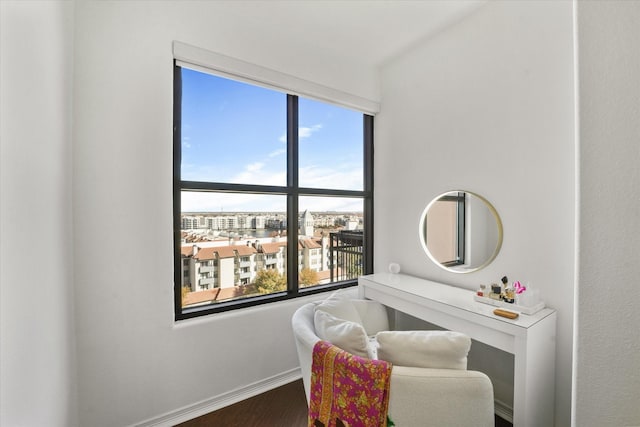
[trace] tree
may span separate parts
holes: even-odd
[[[348,276],[350,279],[358,277],[363,274],[362,261],[362,255],[358,254],[350,253],[348,256]]]
[[[306,287],[311,286],[317,284],[319,280],[318,275],[316,271],[308,268],[303,268],[299,274],[299,283],[301,287]]]
[[[255,283],[257,290],[260,294],[267,294],[286,290],[286,279],[283,275],[279,274],[276,269],[265,269],[258,272],[256,276]]]

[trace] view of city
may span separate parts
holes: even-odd
[[[364,121],[362,112],[315,100],[181,66],[179,80],[180,120],[178,124],[180,151],[180,252],[176,251],[176,292],[181,291],[183,309],[191,308],[355,279],[363,270],[363,215],[366,196],[364,189]],[[295,215],[296,237],[288,235],[291,215]],[[291,211],[287,199],[295,194],[298,213]],[[296,167],[294,185],[290,181],[292,164]],[[296,283],[287,283],[295,272],[299,273]],[[296,251],[288,245],[295,239]],[[289,159],[294,151],[296,160]]]
[[[287,247],[288,243],[286,214],[282,212],[183,213],[181,217],[182,303],[184,308],[278,292],[286,290]],[[298,281],[300,288],[352,279],[362,273],[362,213],[326,212],[305,212],[298,219]]]

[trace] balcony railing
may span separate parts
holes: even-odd
[[[202,285],[215,285],[217,281],[218,280],[214,277],[210,277],[208,278],[203,278],[199,279],[199,284]]]
[[[206,273],[215,272],[217,269],[217,267],[209,266],[200,266],[199,269],[199,273]]]
[[[362,231],[339,231],[341,232],[330,233],[330,254],[332,266],[331,270],[331,282],[354,279],[363,273],[363,235]]]

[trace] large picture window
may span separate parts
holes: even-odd
[[[356,284],[358,275],[372,273],[372,211],[373,117],[361,112],[261,85],[248,83],[182,64],[174,65],[174,173],[175,315],[177,320],[286,299]]]

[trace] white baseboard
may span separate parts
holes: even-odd
[[[513,408],[500,400],[494,399],[494,410],[495,414],[499,416],[505,420],[513,424]]]
[[[257,382],[199,402],[142,422],[134,424],[132,427],[171,427],[225,407],[297,380],[301,378],[301,373],[300,368],[297,368]]]

